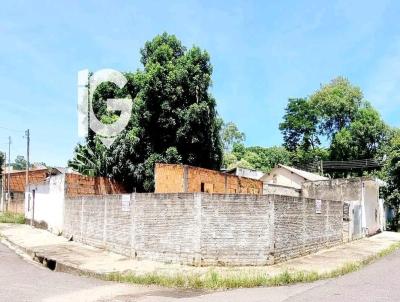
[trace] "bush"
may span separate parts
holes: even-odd
[[[23,214],[20,214],[8,212],[3,212],[5,213],[0,213],[0,223],[11,223],[24,224],[25,222],[25,218]]]

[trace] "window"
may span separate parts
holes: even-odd
[[[201,192],[204,192],[205,190],[205,185],[202,181],[201,186]]]

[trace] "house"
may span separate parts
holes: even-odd
[[[227,193],[262,194],[262,181],[246,177],[237,176],[232,174],[191,166],[178,164],[169,164],[157,163],[155,167],[155,193],[192,193],[196,192],[217,193]]]
[[[279,165],[270,172],[264,175],[261,179],[263,182],[263,194],[271,194],[295,196],[315,199],[318,200],[337,200],[343,202],[344,224],[344,234],[348,234],[345,241],[348,241],[360,238],[366,235],[372,235],[385,229],[386,225],[386,218],[384,202],[379,196],[379,188],[386,184],[380,180],[375,178],[367,178],[363,177],[332,179],[312,173],[284,165]]]
[[[263,177],[265,173],[261,171],[246,168],[236,167],[235,168],[225,171],[226,173],[242,177],[245,177],[258,180],[262,177]]]
[[[65,168],[57,168],[51,170],[47,177],[41,182],[31,184],[26,188],[27,192],[25,200],[25,206],[24,210],[26,219],[35,225],[49,230],[55,233],[59,233],[63,230],[64,214],[64,204],[65,198],[92,195],[122,194],[127,192],[123,186],[108,178],[100,177],[94,177],[84,176],[78,173]]]
[[[24,212],[25,187],[26,185],[26,170],[8,170],[3,172],[2,176],[3,182],[2,193],[3,191],[1,202],[0,210],[23,214]],[[34,184],[42,182],[47,178],[49,173],[49,169],[44,167],[31,169],[28,174],[29,176],[29,183]],[[10,190],[10,195],[8,200],[7,196],[8,190],[8,185]],[[7,184],[9,180],[10,185]]]
[[[259,179],[263,182],[263,194],[275,194],[279,195],[300,196],[303,182],[309,181],[328,180],[329,178],[305,171],[284,165],[278,163],[278,165]]]
[[[340,200],[344,202],[344,218],[349,221],[347,226],[350,236],[349,240],[353,240],[368,235],[372,235],[385,229],[386,225],[386,219],[384,201],[379,197],[380,187],[387,185],[384,182],[376,178],[368,177],[358,177],[354,178],[347,178],[312,181],[304,182],[302,186],[302,196],[309,198],[331,200]]]

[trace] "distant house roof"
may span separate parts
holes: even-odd
[[[225,170],[226,174],[227,173],[233,174],[239,169],[255,172],[258,172],[258,170],[246,168],[236,167],[233,168]]]
[[[258,180],[259,179],[264,175],[264,172],[258,170],[245,168],[237,167],[236,167],[229,170],[224,171],[225,173],[232,174],[237,176],[250,178]]]
[[[7,172],[3,172],[4,181],[4,185],[6,189],[8,186],[8,174],[10,174],[10,191],[13,192],[23,192],[25,191],[26,179],[26,171],[15,170],[13,171]],[[29,170],[29,180],[30,184],[35,184],[43,182],[46,178],[49,172],[47,168],[45,169],[35,169]]]
[[[68,167],[53,167],[51,170],[53,175],[58,174],[67,174],[65,173],[74,174],[78,174],[80,175],[81,173],[74,171],[72,168]]]
[[[302,177],[307,180],[312,181],[325,180],[329,180],[329,178],[316,174],[302,170],[288,166],[280,164],[277,166],[285,169]]]

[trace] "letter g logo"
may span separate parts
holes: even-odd
[[[81,138],[87,136],[89,127],[95,132],[106,147],[110,147],[116,138],[118,134],[122,132],[128,124],[131,116],[133,102],[131,98],[111,99],[107,99],[107,110],[112,111],[120,111],[121,113],[117,121],[111,124],[105,124],[98,120],[93,110],[93,95],[99,85],[104,82],[110,82],[116,84],[119,88],[123,88],[127,82],[127,80],[121,72],[111,69],[103,69],[96,72],[89,78],[89,70],[82,70],[78,72],[78,134]]]

